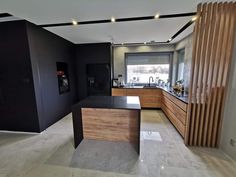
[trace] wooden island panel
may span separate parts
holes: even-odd
[[[113,109],[106,109],[86,108],[82,108],[82,114],[83,120],[82,118],[83,126],[83,134],[85,139],[101,140],[110,141],[124,141],[128,142],[135,143],[139,141],[139,132],[140,124],[138,116],[139,118],[139,111],[135,110]]]

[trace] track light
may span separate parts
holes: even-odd
[[[195,20],[196,22],[197,17],[198,16],[195,16],[190,20],[194,22]]]
[[[160,14],[157,14],[153,17],[156,19],[158,19],[160,16]]]
[[[72,20],[72,24],[75,25],[79,24],[78,23],[76,20]]]
[[[113,16],[111,19],[111,23],[112,21],[114,23],[116,20]]]

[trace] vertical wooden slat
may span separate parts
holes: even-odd
[[[207,82],[207,90],[206,88],[207,96],[207,101],[205,117],[205,122],[203,136],[203,145],[205,146],[207,141],[208,131],[209,127],[210,117],[209,117],[211,105],[212,93],[212,79],[213,71],[215,66],[215,62],[214,61],[216,53],[215,52],[217,44],[217,38],[219,31],[219,22],[217,19],[217,15],[219,7],[220,6],[216,3],[214,3],[213,8],[212,24],[213,32],[212,34],[215,34],[212,36],[211,53],[208,55],[210,55],[208,59],[209,61],[209,66]]]
[[[194,134],[194,140],[193,145],[197,145],[198,136],[199,126],[200,115],[201,107],[201,94],[202,88],[201,90],[202,84],[202,80],[203,74],[202,76],[204,65],[203,57],[205,54],[205,47],[206,33],[207,30],[205,24],[206,26],[207,10],[207,4],[204,4],[202,9],[201,24],[202,28],[201,33],[201,38],[199,50],[198,53],[200,54],[197,56],[199,61],[199,65],[197,77],[196,84],[197,89],[196,96],[197,101],[196,105],[196,112]]]
[[[232,8],[230,12],[234,15],[231,15],[230,18],[230,29],[229,40],[228,45],[230,45],[226,47],[228,47],[230,52],[228,52],[226,57],[230,59],[226,62],[225,69],[223,76],[223,86],[224,84],[226,88],[224,89],[227,90],[228,84],[228,78],[227,80],[229,73],[230,65],[232,61],[231,59],[232,57],[232,53],[234,40],[236,35],[235,30],[236,32],[236,2],[234,2],[232,6],[231,6]],[[222,108],[220,114],[221,118],[219,123],[219,127],[221,130],[223,118],[223,114],[224,112]],[[222,107],[226,106],[225,105],[225,101],[226,97],[227,94],[226,91],[223,93],[223,97],[222,102],[223,102]],[[218,139],[217,146],[219,146],[219,141],[221,133],[221,131],[217,131],[219,132],[217,133],[219,138]]]
[[[196,145],[201,146],[216,147],[219,142],[219,137],[223,116],[223,111],[226,93],[227,81],[230,65],[232,58],[232,51],[234,42],[236,19],[236,3],[226,2],[224,3],[211,3],[199,4],[197,10],[198,19],[197,20],[194,29],[192,72],[191,70],[190,92],[187,122],[185,138],[185,143],[188,145]]]
[[[190,94],[192,94],[191,105],[192,103],[191,115],[191,119],[190,140],[189,144],[191,145],[193,144],[194,136],[194,132],[195,118],[197,103],[196,97],[195,97],[197,90],[197,79],[199,68],[199,60],[198,56],[200,48],[201,36],[203,29],[199,27],[201,27],[202,20],[201,13],[202,9],[202,5],[201,4],[197,7],[199,14],[196,26],[197,32],[201,35],[198,35],[197,34],[195,43],[196,42],[194,47],[196,51],[195,53],[194,60],[194,65],[195,65],[193,73],[192,83],[191,90],[192,90]]]
[[[217,43],[216,53],[215,66],[213,73],[213,77],[212,88],[214,89],[213,96],[211,104],[210,119],[210,121],[207,144],[208,147],[212,147],[213,129],[215,117],[216,107],[218,95],[218,92],[219,90],[217,86],[217,79],[219,76],[220,62],[221,58],[220,57],[222,52],[222,43],[221,43],[223,39],[224,30],[225,16],[223,12],[224,12],[224,7],[222,3],[220,3],[219,8],[219,13],[218,17],[220,22],[219,29],[219,33]]]
[[[192,51],[193,55],[191,68],[191,76],[190,80],[189,97],[188,107],[186,123],[187,126],[186,127],[184,140],[186,145],[187,144],[190,145],[190,137],[192,133],[191,131],[192,131],[191,127],[192,123],[192,119],[189,118],[192,117],[192,100],[193,96],[192,92],[193,86],[191,83],[192,83],[195,70],[195,62],[196,56],[195,58],[196,52],[196,45],[198,40],[197,35],[199,31],[199,20],[197,20],[195,26],[194,25],[193,40],[193,47]],[[199,4],[197,8],[198,9],[197,14],[197,16],[199,19],[201,12],[199,9],[201,9],[201,4]]]
[[[230,9],[230,4],[225,3],[223,7],[224,22],[223,29],[222,40],[220,46],[221,44],[221,53],[219,57],[219,65],[218,72],[219,74],[216,83],[217,91],[218,89],[216,105],[214,113],[214,120],[212,136],[212,146],[214,147],[216,146],[217,138],[216,136],[218,128],[219,118],[220,107],[222,100],[222,89],[223,91],[222,80],[223,75],[225,60],[226,62],[227,58],[225,58],[226,51],[228,50],[227,48],[223,50],[224,47],[227,46],[228,40],[228,32],[229,18],[227,11],[231,10]]]
[[[212,142],[213,146],[218,146],[218,138],[222,116],[221,113],[223,109],[224,106],[221,106],[225,104],[223,104],[224,98],[223,100],[226,85],[223,83],[225,73],[228,73],[229,70],[228,65],[232,56],[233,38],[232,39],[231,28],[232,28],[230,23],[231,19],[236,15],[230,15],[234,13],[233,8],[235,11],[234,6],[234,5],[232,2],[225,5],[225,14],[226,14],[224,34],[224,41],[222,41],[222,49],[223,51],[221,57],[221,64],[220,73],[222,73],[218,79],[218,84],[216,84],[220,87],[219,92],[218,101],[216,107],[216,112],[214,126],[213,131],[213,135]]]
[[[204,118],[206,103],[206,83],[208,75],[209,65],[209,60],[208,60],[211,49],[210,44],[211,44],[210,40],[212,39],[212,35],[213,29],[211,25],[212,19],[213,9],[213,5],[211,2],[207,7],[207,16],[205,26],[206,30],[206,34],[204,39],[204,43],[205,45],[203,46],[205,50],[204,51],[202,58],[203,62],[204,62],[203,71],[203,76],[201,82],[202,86],[201,84],[200,90],[201,89],[200,93],[202,93],[201,95],[200,102],[202,106],[201,114],[199,120],[199,128],[198,139],[198,143],[196,144],[200,145],[202,144],[203,136],[203,132]]]

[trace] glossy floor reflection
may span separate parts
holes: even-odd
[[[36,135],[7,133],[0,133],[0,177],[94,177],[153,177],[236,177],[236,163],[226,155],[220,149],[197,148],[187,147],[183,144],[183,140],[173,126],[166,118],[162,111],[158,110],[142,110],[141,137],[141,152],[139,157],[130,144],[126,143],[105,142],[89,140],[85,140],[76,150],[73,147],[73,136],[71,115],[69,115],[40,134]]]

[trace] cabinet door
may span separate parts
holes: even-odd
[[[163,95],[162,102],[167,108],[171,110],[176,117],[177,118],[178,118],[185,126],[186,122],[187,113],[182,110],[179,106],[174,103],[165,96],[164,97]]]
[[[184,111],[187,112],[187,104],[179,100],[170,94],[165,91],[163,91],[163,96],[165,96],[177,105]]]
[[[126,89],[120,88],[112,88],[112,96],[126,96]]]
[[[142,94],[142,90],[144,89],[135,89],[131,88],[133,89],[127,89],[127,96],[141,96]]]
[[[160,97],[153,95],[144,95],[146,96],[142,96],[140,97],[141,105],[142,107],[147,108],[160,108],[161,106],[161,97]]]

